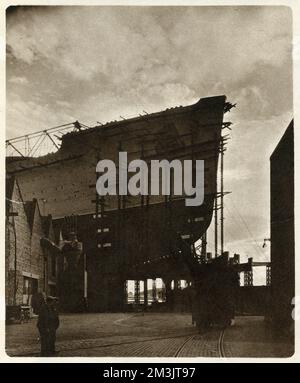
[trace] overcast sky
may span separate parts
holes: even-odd
[[[171,106],[192,104],[202,97],[225,94],[230,102],[237,102],[237,108],[224,116],[226,121],[233,121],[231,136],[225,158],[225,189],[232,192],[225,200],[225,230],[226,250],[241,253],[243,261],[252,255],[256,260],[269,259],[269,248],[262,249],[263,238],[270,236],[269,213],[269,157],[293,116],[292,103],[292,14],[288,7],[25,7],[17,10],[10,8],[7,17],[7,138],[78,120],[89,125],[138,114],[145,110],[149,112],[158,111]],[[213,251],[213,237],[209,235],[209,248]]]

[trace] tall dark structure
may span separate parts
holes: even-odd
[[[295,295],[295,264],[294,223],[294,145],[293,120],[292,120],[270,158],[271,164],[271,261],[272,273],[271,277],[272,295],[272,303],[273,301],[272,313],[274,325],[284,332],[292,332],[294,325],[292,315],[292,300]]]
[[[149,279],[162,278],[168,296],[172,280],[177,281],[181,279],[189,281],[191,277],[190,271],[180,254],[179,238],[191,252],[195,241],[203,236],[211,222],[215,200],[217,195],[216,183],[219,154],[222,142],[221,131],[226,125],[223,121],[223,116],[233,105],[226,101],[225,95],[201,99],[193,105],[168,109],[159,113],[147,114],[127,120],[115,121],[89,129],[80,129],[76,125],[74,131],[62,136],[60,150],[42,157],[7,158],[7,172],[16,176],[21,185],[24,195],[47,201],[45,205],[46,211],[52,214],[57,227],[64,233],[64,216],[77,215],[77,233],[78,241],[83,243],[83,253],[86,261],[84,267],[87,271],[87,304],[92,311],[110,311],[123,309],[126,295],[126,281],[133,280],[140,282]],[[150,166],[150,160],[196,159],[204,160],[205,195],[203,205],[192,207],[185,206],[185,197],[173,195],[171,186],[171,195],[126,196],[120,195],[100,197],[96,193],[96,163],[102,159],[110,159],[117,165],[120,151],[128,153],[128,163],[135,159],[143,159]],[[140,291],[137,283],[135,291]],[[86,274],[78,270],[79,275]]]

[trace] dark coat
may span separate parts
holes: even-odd
[[[56,330],[59,326],[59,319],[58,312],[55,306],[51,304],[51,305],[45,303],[40,307],[37,325],[38,329],[41,334],[48,333]]]
[[[57,330],[59,326],[59,318],[58,311],[56,305],[57,304],[53,304],[49,306],[48,305],[49,311],[49,326],[51,330]]]

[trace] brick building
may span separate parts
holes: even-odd
[[[55,243],[55,237],[51,216],[42,216],[40,210],[39,205],[36,199],[29,201],[23,200],[22,193],[17,178],[9,176],[6,180],[6,250],[5,254],[6,268],[6,306],[19,305],[30,305],[33,294],[39,291],[44,292],[49,295],[56,295],[57,267],[57,253],[54,246],[46,248],[41,245],[41,238],[48,238],[50,243]]]

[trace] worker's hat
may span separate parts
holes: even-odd
[[[51,296],[47,296],[46,301],[49,302],[57,301],[57,297]]]

